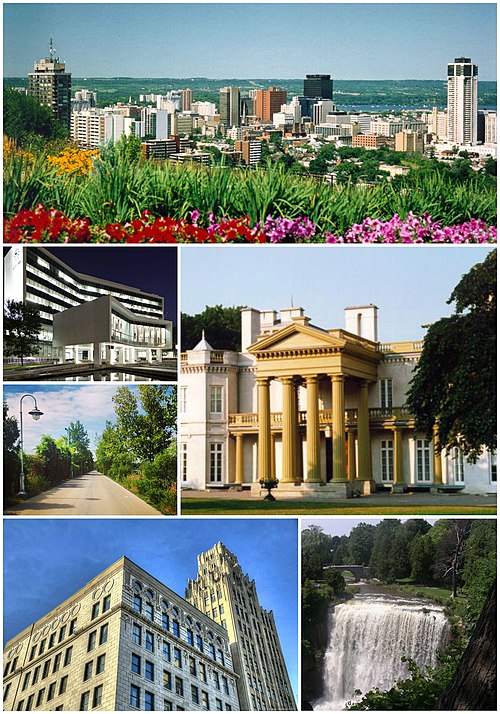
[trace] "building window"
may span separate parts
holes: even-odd
[[[66,692],[68,676],[64,676],[60,681],[59,692],[58,691],[59,695],[60,695]]]
[[[72,647],[66,648],[64,662],[64,667],[68,666],[71,662],[72,658]]]
[[[217,659],[220,663],[220,664],[224,666],[224,655],[222,650],[218,649],[217,652]]]
[[[163,670],[163,687],[168,690],[172,690],[172,675],[169,671],[165,670]]]
[[[54,697],[55,696],[56,682],[54,682],[49,685],[49,686],[47,698],[47,701],[51,701]]]
[[[22,688],[22,691],[24,691],[28,688],[31,672],[27,672],[24,677]]]
[[[154,652],[154,637],[152,632],[146,630],[145,642],[145,646],[148,651],[153,652]]]
[[[162,656],[164,661],[166,661],[170,662],[171,658],[171,648],[169,643],[164,640],[163,639],[162,648]]]
[[[229,695],[228,679],[224,676],[222,676],[222,686],[223,692],[227,695]]]
[[[203,709],[208,710],[209,708],[209,700],[208,693],[204,691],[201,692],[202,703],[202,707]]]
[[[220,678],[218,672],[214,672],[213,676],[214,678],[214,683],[217,690],[220,690]]]
[[[111,603],[111,597],[112,596],[108,595],[104,598],[103,602],[102,613],[106,612],[110,609]]]
[[[33,702],[34,698],[34,694],[31,694],[28,698],[26,706],[26,711],[32,710]]]
[[[196,677],[197,676],[196,665],[196,661],[194,657],[190,656],[189,659],[189,666],[190,674]]]
[[[174,665],[178,668],[182,668],[182,664],[181,653],[180,649],[174,647],[173,651],[174,653]]]
[[[175,677],[175,693],[180,696],[184,696],[183,684],[183,680],[179,677]]]
[[[39,666],[37,666],[34,670],[33,674],[33,678],[32,683],[33,685],[38,682],[41,667]]]
[[[142,639],[142,631],[141,626],[135,623],[133,624],[132,637],[132,641],[134,644],[141,645]]]
[[[71,621],[69,626],[69,630],[68,634],[71,635],[75,632],[77,620],[76,618]]]
[[[99,645],[101,645],[107,642],[108,636],[108,624],[106,624],[101,627],[100,632]]]
[[[154,682],[154,663],[151,662],[146,660],[145,665],[145,678],[150,681]]]
[[[150,620],[150,621],[154,621],[154,612],[153,605],[150,603],[146,603],[144,608],[145,612],[144,613],[146,618]]]
[[[43,688],[39,690],[36,701],[36,707],[38,707],[42,704],[45,691],[45,688]]]
[[[154,697],[153,693],[146,691],[145,692],[145,711],[154,711]]]
[[[93,662],[91,661],[85,664],[83,681],[87,681],[87,680],[91,679],[92,676]]]
[[[91,619],[94,619],[98,617],[99,615],[99,603],[95,603],[92,608],[92,612]]]
[[[179,623],[177,620],[173,620],[172,623],[172,632],[174,636],[179,637],[180,637],[180,628]]]
[[[393,408],[393,400],[392,379],[380,379],[380,400],[381,408],[389,410]]]
[[[188,644],[192,646],[194,646],[194,636],[193,631],[188,629],[186,632],[187,640]]]
[[[196,685],[191,685],[191,693],[192,701],[197,704],[199,704],[199,692],[198,687],[194,686]]]
[[[40,655],[44,652],[46,643],[46,639],[45,639],[41,641],[39,647],[39,655]]]
[[[167,632],[169,629],[169,618],[168,614],[164,613],[162,613],[162,626]]]
[[[134,685],[131,685],[130,690],[130,705],[135,708],[139,709],[140,707],[140,688]]]
[[[93,694],[93,700],[92,704],[93,708],[99,707],[101,705],[102,701],[103,685],[100,685],[94,689]]]
[[[33,660],[36,654],[36,649],[37,649],[36,645],[32,647],[29,660]]]
[[[134,653],[132,653],[131,666],[131,671],[139,675],[141,674],[141,657]]]
[[[96,675],[101,673],[104,672],[105,668],[105,660],[106,656],[107,655],[103,654],[97,658],[96,665]]]
[[[48,647],[49,649],[53,647],[55,642],[56,634],[57,633],[53,633],[50,635]]]
[[[61,627],[59,634],[58,641],[60,642],[64,639],[65,635],[66,627],[65,625]]]
[[[222,711],[222,700],[216,698],[216,710],[221,711]]]
[[[210,481],[215,482],[222,482],[222,443],[210,444]]]
[[[196,638],[196,645],[197,649],[201,652],[203,652],[203,640],[201,636],[197,635]]]
[[[142,599],[139,595],[134,595],[133,604],[134,610],[139,613],[141,613],[142,609]]]
[[[42,679],[45,679],[48,675],[50,671],[50,666],[51,662],[52,661],[48,660],[44,663],[42,674]]]
[[[492,483],[496,483],[497,481],[497,456],[496,452],[491,452],[490,455],[490,479]]]
[[[464,461],[463,452],[459,448],[455,447],[452,450],[452,458],[451,462],[452,466],[453,482],[461,484],[464,483]]]
[[[423,439],[416,439],[416,477],[417,481],[431,482],[431,457],[430,442]]]
[[[212,660],[216,660],[215,648],[213,644],[209,644],[209,654]]]
[[[171,711],[173,710],[173,706],[171,701],[167,700],[164,699],[163,706],[163,710],[166,711]]]
[[[181,443],[180,457],[181,461],[181,480],[186,483],[188,479],[188,473],[187,468],[188,464],[188,460],[187,443]]]
[[[215,414],[222,414],[222,385],[211,385],[210,388],[210,413]]]
[[[187,387],[185,386],[180,386],[179,389],[179,413],[186,413],[187,405]]]
[[[392,482],[394,477],[394,463],[393,440],[381,440],[381,470],[382,482]]]
[[[86,711],[89,709],[90,695],[90,691],[87,691],[81,695],[80,704],[80,711]]]
[[[87,651],[88,652],[92,651],[96,646],[97,636],[97,630],[94,631],[90,633],[89,632]]]
[[[206,683],[207,682],[206,665],[200,662],[199,665],[200,680]]]
[[[59,668],[61,659],[61,653],[59,653],[55,656],[54,660],[52,672],[53,673],[57,672]]]

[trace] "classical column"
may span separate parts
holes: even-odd
[[[270,399],[269,378],[265,377],[257,377],[258,393],[258,465],[257,482],[260,478],[269,479],[271,473],[270,434]]]
[[[402,432],[400,427],[395,426],[393,429],[393,438],[394,442],[393,451],[393,485],[404,485],[403,457],[402,448]]]
[[[348,428],[348,481],[355,481],[356,477],[356,448],[355,433],[353,428]]]
[[[306,435],[306,448],[307,452],[306,457],[306,476],[305,480],[308,482],[321,482],[320,463],[320,439],[319,418],[318,395],[318,377],[315,375],[306,377],[307,393],[307,412]]]
[[[372,480],[371,451],[370,433],[369,424],[368,393],[368,381],[362,380],[359,385],[357,419],[358,447],[358,478],[361,480]]]
[[[271,431],[271,443],[270,466],[270,472],[272,480],[276,479],[276,436],[275,432]]]
[[[333,471],[332,478],[333,482],[344,482],[346,478],[345,449],[345,410],[344,387],[344,377],[340,375],[331,375],[332,389],[332,449]]]
[[[442,475],[442,471],[441,450],[438,446],[439,440],[439,427],[437,423],[435,423],[433,429],[433,438],[432,442],[433,454],[433,482],[439,484],[443,483]]]
[[[294,388],[293,377],[281,377],[282,387],[282,475],[281,482],[294,482],[294,473],[296,426],[296,417],[294,420],[294,398],[293,394]]]
[[[294,441],[295,445],[294,456],[294,465],[293,469],[294,479],[297,482],[303,482],[303,458],[302,443],[299,419],[299,393],[298,395],[299,384],[294,380],[292,395],[293,396],[292,409],[292,413],[294,421]]]
[[[236,455],[235,484],[243,484],[244,480],[244,469],[243,446],[243,433],[236,433]]]

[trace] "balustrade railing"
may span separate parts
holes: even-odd
[[[394,407],[392,408],[369,408],[369,418],[370,422],[397,421],[408,422],[414,417],[409,411],[401,407]],[[229,415],[228,423],[229,427],[236,428],[240,427],[253,428],[258,428],[258,413],[236,413]],[[333,416],[333,411],[330,409],[326,410],[319,410],[319,420],[320,428],[324,428],[332,424]],[[346,425],[357,425],[358,409],[345,409],[345,419]],[[270,417],[271,428],[278,428],[282,426],[283,420],[283,416],[282,412],[271,412]],[[299,426],[305,426],[307,423],[307,412],[303,410],[298,412],[298,422]]]

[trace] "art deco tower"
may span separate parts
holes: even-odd
[[[471,58],[460,57],[455,59],[453,63],[448,63],[448,141],[460,145],[477,145],[477,121],[478,109],[477,86],[478,66],[471,63]]]
[[[41,105],[49,107],[52,111],[54,117],[69,129],[71,112],[71,74],[65,71],[65,64],[56,57],[56,51],[50,38],[49,57],[41,59],[34,64],[34,72],[29,74],[28,95],[34,97]]]
[[[260,605],[254,581],[244,574],[235,555],[219,542],[212,549],[198,556],[198,572],[196,580],[189,580],[185,598],[227,630],[235,669],[239,675],[237,686],[241,710],[250,711],[258,710],[271,711],[297,710],[295,703],[272,611],[268,612]]]

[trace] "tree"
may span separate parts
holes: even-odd
[[[203,312],[193,315],[181,314],[182,331],[181,329],[182,341],[181,350],[193,349],[201,339],[203,329],[205,333],[205,338],[214,349],[221,349],[237,351],[241,349],[241,306],[225,307],[221,305],[206,306]]]
[[[375,531],[375,526],[370,524],[360,523],[352,529],[349,535],[349,539],[348,546],[351,564],[368,566],[370,559],[373,546]]]
[[[19,441],[20,433],[17,419],[13,416],[8,416],[8,406],[4,401],[3,408],[3,462],[4,484],[4,500],[16,493],[19,485],[20,464],[19,453]]]
[[[372,575],[380,580],[391,583],[394,579],[393,572],[393,559],[394,555],[393,546],[393,542],[398,531],[401,526],[400,521],[395,519],[386,519],[377,524],[375,532],[374,542],[369,565]]]
[[[339,595],[345,591],[346,583],[344,578],[341,573],[333,568],[328,568],[325,572],[325,576],[326,584],[331,588],[333,596]]]
[[[32,140],[36,137],[42,137],[46,139],[57,139],[67,136],[67,129],[53,117],[50,107],[41,106],[36,99],[12,88],[5,88],[3,95],[4,104],[3,109],[3,130],[8,137],[15,140],[17,144],[22,145]]]
[[[462,575],[463,585],[463,590],[467,598],[467,614],[470,621],[476,622],[489,593],[490,588],[495,580],[497,568],[497,555],[496,551],[497,535],[497,527],[496,520],[477,519],[473,521],[471,532],[465,544]]]
[[[24,366],[24,358],[36,354],[38,350],[39,342],[39,335],[42,325],[39,308],[34,305],[21,301],[7,300],[4,315],[4,354],[16,356],[21,358],[21,365]]]
[[[467,538],[471,531],[472,525],[472,521],[466,519],[449,521],[449,528],[444,534],[437,548],[434,566],[434,571],[437,577],[446,582],[449,582],[451,589],[451,597],[456,598],[459,584],[459,577],[463,563],[464,551]]]
[[[436,548],[431,537],[427,535],[418,534],[412,543],[410,549],[411,577],[415,582],[422,584],[430,583],[432,580],[432,567],[434,563],[436,552]]]
[[[456,302],[455,313],[450,317],[440,319],[430,327],[425,338],[422,354],[411,381],[406,400],[407,406],[415,415],[417,429],[423,431],[430,440],[437,424],[438,449],[458,447],[472,462],[477,459],[485,447],[492,452],[496,447],[496,251],[491,251],[483,263],[476,265],[463,277],[450,296],[448,303]]]
[[[72,455],[72,461],[77,467],[81,475],[90,470],[93,466],[93,456],[90,450],[90,440],[86,431],[83,425],[79,420],[75,422],[71,422],[68,428],[68,433],[67,442]]]

